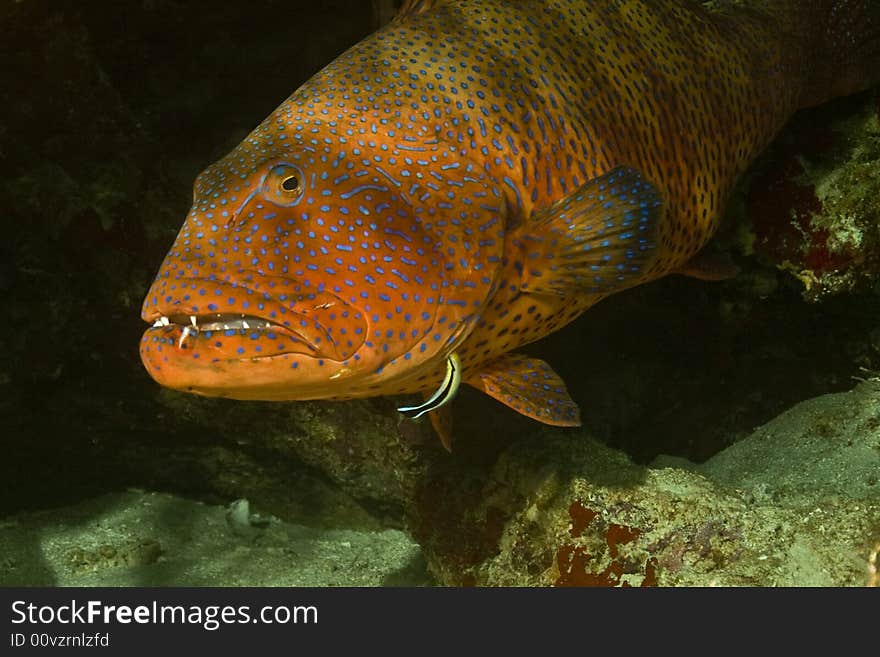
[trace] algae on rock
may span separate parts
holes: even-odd
[[[503,517],[496,545],[465,574],[474,583],[484,585],[544,585],[649,586],[654,585],[847,586],[867,584],[869,554],[880,538],[880,499],[876,473],[880,472],[880,384],[868,381],[850,392],[823,396],[800,404],[699,467],[682,459],[659,459],[651,468],[634,465],[621,453],[608,449],[586,436],[544,429],[537,437],[512,444],[495,465],[476,505]],[[457,561],[437,552],[428,552],[428,560],[441,583],[461,582]]]

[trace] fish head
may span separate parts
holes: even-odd
[[[498,284],[503,243],[504,205],[502,194],[480,168],[428,134],[404,138],[354,115],[339,122],[315,119],[307,101],[288,101],[227,156],[207,168],[195,181],[193,205],[144,302],[141,317],[151,325],[141,340],[140,355],[150,375],[162,385],[203,395],[265,400],[361,397],[426,389],[436,384],[429,375],[468,334]]]

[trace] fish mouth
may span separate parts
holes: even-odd
[[[367,316],[360,308],[328,290],[290,290],[297,285],[288,279],[263,277],[261,290],[240,284],[211,282],[214,293],[210,303],[197,305],[185,295],[173,294],[160,303],[155,299],[163,293],[152,290],[142,312],[142,318],[151,325],[144,335],[153,342],[171,343],[180,350],[188,347],[199,348],[201,358],[210,357],[211,362],[262,359],[292,354],[340,362],[352,357],[366,339],[368,326]],[[205,288],[207,283],[201,279],[182,279],[175,284],[186,290]],[[280,291],[269,294],[265,290],[272,287]],[[221,303],[224,297],[230,299],[228,304]]]
[[[284,354],[299,354],[332,359],[338,355],[326,347],[320,349],[313,341],[300,332],[290,327],[259,316],[239,313],[213,313],[188,315],[177,313],[166,315],[159,315],[145,334],[156,333],[167,336],[169,343],[174,343],[180,350],[195,349],[208,344],[219,336],[243,339],[247,337],[254,339],[264,338],[277,341],[285,346],[272,353],[263,355],[249,354],[248,359],[267,358]],[[231,355],[229,359],[239,358]]]
[[[193,328],[194,332],[205,331],[236,330],[268,330],[274,328],[278,330],[288,330],[281,325],[266,319],[252,315],[228,313],[213,313],[205,315],[190,315],[174,314],[167,316],[162,315],[153,323],[152,328],[159,328],[174,325]]]

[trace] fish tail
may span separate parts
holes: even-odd
[[[880,83],[880,2],[876,0],[823,0],[819,5],[815,25],[819,30],[817,47],[812,51],[812,69],[807,76],[801,103],[803,107],[819,104],[833,98],[858,92]]]

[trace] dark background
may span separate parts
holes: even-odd
[[[248,490],[277,513],[316,523],[328,512],[324,496],[337,479],[317,457],[304,459],[258,439],[268,427],[283,432],[292,412],[395,424],[392,402],[380,399],[329,410],[330,404],[249,404],[190,398],[159,389],[141,367],[136,348],[144,325],[139,317],[141,301],[188,209],[193,178],[210,162],[226,153],[305,79],[379,24],[372,5],[362,0],[209,2],[29,0],[0,7],[0,297],[4,316],[0,331],[0,514],[73,502],[87,495],[133,486],[173,491],[211,500],[226,500]],[[545,358],[564,377],[591,433],[644,463],[662,452],[701,461],[801,399],[846,388],[880,361],[880,316],[877,293],[872,288],[810,304],[802,300],[800,283],[776,270],[774,261],[739,254],[729,225],[720,238],[744,270],[735,280],[715,284],[674,277],[609,298],[566,329],[534,346],[529,353]],[[475,391],[465,390],[457,403],[456,453],[465,454],[491,430],[495,441],[535,432],[536,425]],[[867,101],[866,96],[798,116],[785,143],[809,147],[809,126],[854,111]],[[400,510],[376,493],[366,505],[386,522],[396,523]],[[773,150],[757,164],[751,184],[772,164]],[[415,447],[435,454],[433,443]]]

